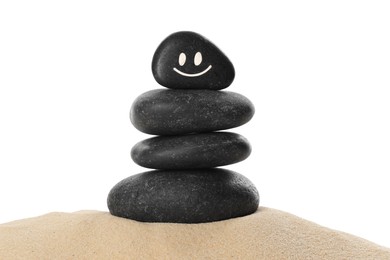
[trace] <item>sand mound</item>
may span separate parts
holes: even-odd
[[[111,216],[108,212],[88,211],[82,211],[74,213],[52,213],[34,218],[16,221],[0,225],[0,259],[181,259],[279,259],[365,259],[390,259],[390,250],[360,238],[344,233],[325,228],[287,213],[269,208],[260,208],[257,212],[249,216],[211,223],[199,224],[183,224],[143,223]]]

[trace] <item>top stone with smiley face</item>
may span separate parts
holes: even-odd
[[[218,90],[226,88],[231,84],[235,76],[235,71],[233,65],[218,47],[204,37],[196,33],[187,31],[173,33],[165,39],[158,47],[153,57],[152,66],[152,70],[155,80],[163,86],[173,89],[201,89]]]

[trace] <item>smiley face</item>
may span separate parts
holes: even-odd
[[[209,65],[206,69],[200,72],[196,73],[187,73],[183,72],[175,67],[173,69],[175,72],[183,76],[188,77],[197,77],[201,76],[209,71],[212,67],[212,65]],[[197,52],[194,56],[193,62],[196,67],[200,65],[202,63],[203,59],[202,54],[201,52]],[[186,54],[182,52],[179,56],[178,59],[179,66],[184,66],[187,60],[187,58]]]
[[[214,44],[204,37],[196,33],[186,31],[172,34],[165,39],[158,47],[153,57],[152,64],[152,69],[153,75],[157,82],[163,86],[174,89],[200,89],[219,90],[227,87],[232,83],[235,74],[233,65],[227,57]]]

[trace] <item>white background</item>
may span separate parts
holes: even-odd
[[[389,183],[390,163],[390,5],[387,1],[162,1],[0,1],[0,223],[55,211],[71,212],[86,209],[106,210],[106,197],[112,186],[125,177],[145,170],[131,162],[129,154],[132,145],[148,136],[137,131],[130,123],[128,114],[132,101],[141,93],[160,86],[154,81],[150,67],[152,55],[158,44],[171,33],[181,30],[191,30],[201,33],[221,48],[232,61],[236,69],[236,79],[228,90],[240,93],[250,98],[256,107],[256,114],[249,124],[233,130],[245,136],[251,141],[253,153],[245,162],[226,167],[248,176],[258,188],[261,196],[261,205],[287,211],[325,226],[351,233],[390,247],[390,194]]]

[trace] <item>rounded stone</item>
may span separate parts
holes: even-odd
[[[155,89],[142,94],[135,100],[131,108],[130,115],[131,121],[136,128],[142,132],[155,135],[177,135],[198,132],[207,132],[228,129],[240,126],[248,122],[253,116],[255,110],[253,105],[249,99],[237,93],[226,91],[202,90],[184,90],[162,89]]]
[[[228,87],[232,82],[235,76],[235,71],[233,65],[223,52],[209,40],[197,33],[186,31],[174,33],[167,37],[158,47],[153,57],[152,66],[152,70],[154,77],[159,84],[168,88],[179,89],[206,89],[219,90]]]
[[[244,160],[250,155],[251,147],[247,139],[240,135],[234,133],[224,132],[213,132],[209,133],[193,134],[177,136],[162,136],[150,138],[137,143],[131,150],[131,156],[134,162],[144,167],[156,169],[191,169],[208,168],[232,164]]]
[[[259,197],[257,189],[247,178],[240,174],[228,170],[215,168],[216,169],[188,170],[158,170],[146,172],[131,176],[123,180],[113,187],[109,194],[107,199],[109,211],[112,215],[144,222],[198,223],[217,221],[248,215],[256,211],[259,203]]]

